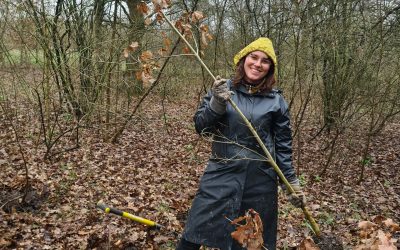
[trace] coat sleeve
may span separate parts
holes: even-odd
[[[276,113],[273,126],[273,131],[275,138],[275,144],[276,162],[279,167],[289,182],[293,182],[297,180],[296,174],[292,165],[292,138],[290,122],[290,117],[287,103],[286,102],[281,95],[278,95],[280,109]]]
[[[204,96],[203,100],[194,116],[194,120],[196,132],[200,134],[214,134],[216,131],[217,122],[223,117],[223,113],[222,115],[217,113],[210,108],[210,102],[212,95],[210,91],[209,91],[205,97]]]

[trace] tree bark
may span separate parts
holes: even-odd
[[[138,42],[140,47],[145,31],[145,27],[143,14],[138,11],[137,6],[141,1],[139,0],[124,0],[127,4],[129,12],[130,30],[128,34],[128,39],[129,37],[130,42]],[[127,82],[132,84],[133,90],[133,94],[141,94],[143,91],[143,83],[136,79],[136,72],[138,71],[138,67],[134,64],[133,58],[137,56],[139,52],[136,52],[126,59],[126,72],[125,77]],[[130,92],[128,92],[128,98],[130,98]]]

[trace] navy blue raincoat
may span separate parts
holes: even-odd
[[[208,93],[204,98],[194,117],[196,132],[213,137],[212,152],[192,205],[185,227],[183,238],[191,242],[224,250],[235,249],[241,249],[230,235],[235,229],[228,219],[232,220],[243,215],[246,210],[252,208],[259,213],[263,223],[264,245],[270,250],[276,248],[278,205],[277,190],[278,178],[273,168],[268,164],[261,148],[237,112],[228,103],[227,110],[224,114],[218,114],[210,108],[211,93]],[[267,93],[249,94],[245,86],[241,85],[237,88],[231,87],[231,81],[227,81],[228,87],[234,92],[232,99],[254,127],[289,182],[296,180],[296,176],[292,165],[292,141],[288,105],[278,90]]]

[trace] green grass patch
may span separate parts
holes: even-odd
[[[331,225],[335,224],[335,220],[334,216],[327,212],[324,212],[319,215],[319,221],[326,225]]]
[[[10,65],[17,64],[27,63],[28,64],[42,66],[44,62],[44,54],[42,50],[32,51],[28,51],[23,54],[21,50],[19,49],[13,49],[8,51],[8,55],[5,56],[5,63]]]

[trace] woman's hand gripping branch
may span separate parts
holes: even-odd
[[[287,194],[287,198],[290,203],[294,206],[298,208],[302,208],[305,207],[306,203],[306,198],[304,192],[303,192],[298,180],[297,180],[291,183],[290,183],[290,184],[295,192],[294,193],[290,193],[290,192],[285,186],[285,190]]]
[[[212,95],[212,97],[210,101],[210,106],[212,110],[219,114],[221,114],[225,113],[226,109],[227,101],[231,97],[232,93],[229,89],[227,85],[227,79],[224,79],[217,75],[216,79],[213,84],[211,89]]]

